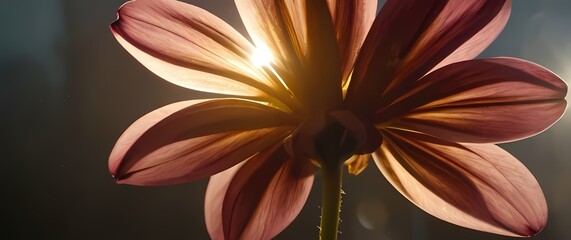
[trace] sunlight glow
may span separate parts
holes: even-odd
[[[271,50],[264,44],[259,44],[255,49],[253,53],[252,52],[251,60],[257,67],[264,68],[272,73],[277,79],[282,86],[287,90],[291,97],[294,97],[293,92],[289,88],[285,82],[275,69],[274,70],[273,66],[270,64],[273,63],[273,55]]]
[[[256,47],[251,57],[251,61],[257,66],[260,67],[265,66],[269,66],[270,64],[273,60],[273,56],[271,51],[267,46],[263,45]]]

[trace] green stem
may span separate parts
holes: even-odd
[[[337,240],[338,232],[338,225],[340,217],[341,197],[342,168],[342,163],[340,166],[324,166],[321,168],[323,188],[321,213],[320,234],[320,240]]]

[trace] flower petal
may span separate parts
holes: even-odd
[[[519,59],[507,58],[491,58],[493,59],[474,60],[457,63],[446,66],[433,72],[421,79],[416,87],[387,108],[377,113],[377,122],[389,121],[389,118],[398,117],[385,124],[388,127],[406,129],[423,132],[444,139],[455,142],[494,143],[512,141],[528,137],[537,134],[550,126],[561,117],[565,110],[566,104],[565,98],[567,90],[565,82],[548,70],[536,64]]]
[[[273,50],[273,54],[276,58],[272,65],[277,73],[292,92],[308,108],[316,108],[327,109],[338,108],[341,104],[342,99],[341,82],[341,61],[331,14],[325,1],[287,1],[259,0],[235,0],[238,10],[246,27],[256,46],[265,46]]]
[[[374,108],[384,103],[371,104],[367,102],[391,91],[402,93],[414,82],[442,62],[446,63],[473,58],[482,51],[495,38],[504,26],[510,11],[511,0],[479,0],[457,1],[430,0],[424,1],[402,0],[389,0],[383,7],[372,27],[357,61],[347,95],[348,99],[357,107],[370,107]]]
[[[244,161],[230,168],[210,177],[206,191],[205,198],[205,205],[204,209],[205,213],[205,221],[208,232],[212,240],[225,240],[222,219],[222,207],[226,192],[234,176],[247,161]]]
[[[295,61],[297,57],[305,54],[307,50],[307,31],[305,21],[305,8],[304,1],[285,1],[263,0],[234,0],[240,15],[249,34],[256,46],[266,46],[273,50],[274,56],[283,64],[287,61]]]
[[[503,30],[507,23],[511,12],[512,5],[511,0],[507,0],[503,5],[502,9],[498,12],[496,16],[491,20],[479,31],[468,40],[461,45],[433,68],[432,71],[439,68],[455,62],[457,62],[474,59],[484,51],[497,37]],[[443,21],[448,21],[448,19],[443,19]],[[458,6],[449,6],[453,8]],[[457,4],[460,2],[454,2]]]
[[[250,36],[256,47],[266,47],[271,50],[274,57],[272,64],[278,74],[292,91],[297,94],[303,94],[303,79],[299,79],[303,73],[301,69],[301,59],[307,54],[307,32],[305,6],[304,1],[285,1],[263,0],[235,0],[238,11]],[[291,75],[295,72],[296,76]]]
[[[274,237],[289,225],[301,210],[310,192],[313,181],[312,166],[308,159],[302,162],[291,159],[280,144],[265,150],[254,156],[245,163],[211,177],[206,193],[205,206],[205,212],[207,228],[212,239],[270,239]]]
[[[547,220],[547,206],[541,188],[531,173],[515,158],[505,151],[495,145],[471,144],[460,145],[417,133],[396,130],[385,133],[385,139],[380,150],[373,154],[373,158],[381,171],[394,187],[412,202],[425,211],[438,218],[461,226],[482,231],[511,236],[532,236],[543,228]]]
[[[329,7],[335,26],[338,44],[340,49],[343,71],[343,83],[346,83],[353,68],[355,60],[364,41],[375,18],[378,0],[355,0],[351,1],[341,0],[328,0]]]
[[[125,183],[137,185],[156,185],[173,184],[191,181],[217,173],[249,157],[264,147],[282,140],[293,128],[285,125],[295,125],[289,115],[272,108],[254,102],[232,99],[189,101],[172,104],[156,110],[144,116],[131,125],[118,140],[109,158],[109,169],[119,183]]]
[[[355,175],[359,175],[368,165],[369,160],[370,158],[370,154],[365,154],[361,155],[354,155],[343,163],[348,167],[348,172],[351,174]]]
[[[111,30],[122,46],[146,67],[162,78],[175,84],[191,89],[215,93],[254,97],[268,97],[267,94],[274,95],[279,94],[272,90],[277,85],[268,75],[253,64],[250,58],[254,50],[253,46],[232,27],[215,16],[204,10],[194,6],[177,1],[169,0],[138,0],[126,3],[118,11],[118,19],[111,26]]]
[[[308,47],[306,59],[304,59],[304,67],[309,75],[306,84],[309,94],[307,101],[303,103],[309,105],[310,109],[327,110],[340,108],[343,104],[342,83],[342,65],[336,35],[336,31],[331,14],[325,1],[315,1],[306,1],[307,15],[307,43]]]

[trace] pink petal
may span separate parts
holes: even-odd
[[[204,209],[205,213],[205,221],[208,232],[212,240],[224,240],[224,232],[222,220],[222,206],[226,192],[234,176],[247,161],[244,161],[230,168],[210,177],[210,180],[207,187],[205,197],[205,205]]]
[[[242,165],[236,166],[219,174],[212,176],[207,189],[205,203],[205,212],[207,228],[212,239],[270,239],[274,237],[289,225],[301,210],[310,192],[313,181],[312,167],[309,160],[292,160],[280,144],[266,149],[250,159]]]
[[[232,27],[215,16],[200,8],[174,0],[139,0],[126,3],[118,11],[118,19],[111,26],[111,30],[119,42],[138,60],[145,66],[159,76],[175,84],[191,89],[208,92],[244,96],[269,98],[268,94],[273,95],[281,94],[272,90],[277,85],[268,76],[251,62],[250,57],[254,50],[253,46]]]
[[[547,207],[541,188],[531,173],[518,160],[502,149],[494,145],[471,144],[461,145],[441,140],[422,134],[395,130],[390,132],[385,132],[386,138],[379,151],[373,154],[373,158],[381,171],[394,187],[412,202],[425,211],[438,218],[461,226],[482,231],[511,236],[532,236],[543,228],[547,220]]]
[[[137,185],[160,185],[186,182],[206,177],[221,171],[251,156],[264,147],[282,140],[293,129],[289,127],[278,127],[286,125],[296,125],[289,115],[272,108],[254,102],[232,99],[190,101],[175,103],[156,110],[144,116],[131,125],[118,140],[109,158],[109,169],[119,183],[125,183]]]
[[[368,103],[370,99],[377,98],[387,92],[394,91],[401,93],[407,90],[409,86],[440,63],[446,64],[455,61],[473,58],[483,50],[498,34],[504,26],[510,11],[511,1],[490,0],[449,1],[433,0],[422,1],[404,0],[389,0],[383,7],[372,27],[357,61],[347,95],[347,99],[355,106],[363,108],[369,107],[374,108],[384,103],[372,104]]]
[[[337,38],[343,62],[342,66],[343,68],[343,82],[345,83],[349,78],[350,73],[352,72],[355,60],[364,41],[375,18],[378,1],[376,0],[355,0],[351,1],[341,0],[328,0],[329,6],[337,34]]]
[[[393,117],[398,117],[383,125],[393,128],[408,129],[425,133],[454,142],[492,143],[512,141],[528,137],[537,134],[550,126],[560,118],[565,111],[567,86],[559,77],[539,65],[518,59],[508,58],[494,58],[488,59],[467,61],[449,65],[435,71],[421,79],[418,85],[407,94],[401,97],[387,108],[377,113],[377,121],[381,122]]]

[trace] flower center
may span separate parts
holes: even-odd
[[[380,134],[373,124],[368,122],[364,118],[360,118],[350,111],[346,110],[338,110],[325,113],[316,113],[309,115],[299,127],[295,131],[286,143],[290,153],[296,157],[300,156],[310,158],[317,161],[320,166],[337,166],[355,154],[360,154],[371,153],[379,147],[381,142],[381,138]]]

